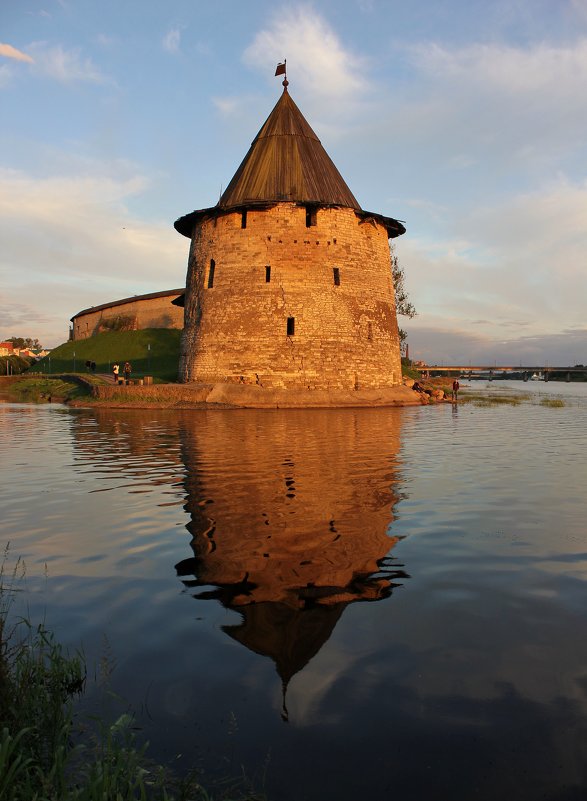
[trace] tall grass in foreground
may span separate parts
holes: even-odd
[[[10,576],[6,576],[7,548],[0,563],[0,801],[212,801],[212,797],[199,783],[195,774],[181,781],[163,767],[152,763],[147,756],[148,743],[140,744],[134,731],[134,718],[124,713],[113,723],[97,720],[89,731],[82,732],[74,715],[74,701],[84,690],[86,679],[85,659],[80,652],[69,654],[42,624],[34,626],[26,619],[17,619],[12,625],[10,612],[23,566],[19,561]],[[236,794],[243,801],[260,798],[240,791]],[[227,792],[234,796],[235,783],[231,782],[221,798],[227,799]]]

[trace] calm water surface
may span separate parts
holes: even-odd
[[[135,711],[156,760],[173,760],[180,771],[197,764],[209,778],[245,773],[275,801],[374,798],[574,801],[587,796],[587,456],[587,384],[495,382],[487,392],[529,392],[530,399],[518,407],[464,405],[399,410],[241,411],[127,411],[70,409],[57,405],[0,404],[0,539],[26,561],[27,614],[46,620],[65,644],[82,646],[93,669],[86,702],[114,715],[130,706]],[[541,407],[542,398],[564,396],[564,408]],[[122,700],[103,695],[106,683]]]

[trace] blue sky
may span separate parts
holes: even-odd
[[[418,317],[399,322],[408,331],[411,355],[431,362],[587,363],[587,0],[412,0],[324,0],[312,3],[219,0],[215,3],[192,0],[2,0],[0,8],[0,336],[29,335],[52,347],[66,340],[69,318],[83,308],[120,298],[184,285],[189,242],[172,228],[177,216],[216,203],[281,92],[280,79],[273,76],[276,63],[287,57],[291,93],[363,208],[405,220],[407,231],[395,244]]]

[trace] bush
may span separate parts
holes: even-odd
[[[134,729],[133,715],[123,714],[112,725],[99,720],[91,730],[84,733],[74,725],[74,699],[84,691],[86,680],[85,660],[82,653],[69,654],[42,624],[35,627],[27,620],[19,620],[10,631],[8,625],[10,607],[15,593],[15,582],[22,563],[18,562],[7,585],[4,579],[8,547],[0,564],[0,731],[0,800],[5,801],[188,801],[212,801],[212,796],[200,785],[196,773],[178,781],[161,766],[151,763],[147,756],[148,743],[139,744]],[[260,799],[256,795],[237,793],[241,801]]]
[[[5,375],[12,375],[21,374],[31,367],[35,362],[34,358],[15,355],[12,356],[0,357],[0,374]]]

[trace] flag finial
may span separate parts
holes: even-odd
[[[286,70],[286,58],[284,61],[279,63],[276,68],[275,75],[276,76],[284,74],[284,79],[282,83],[286,89],[288,85]]]

